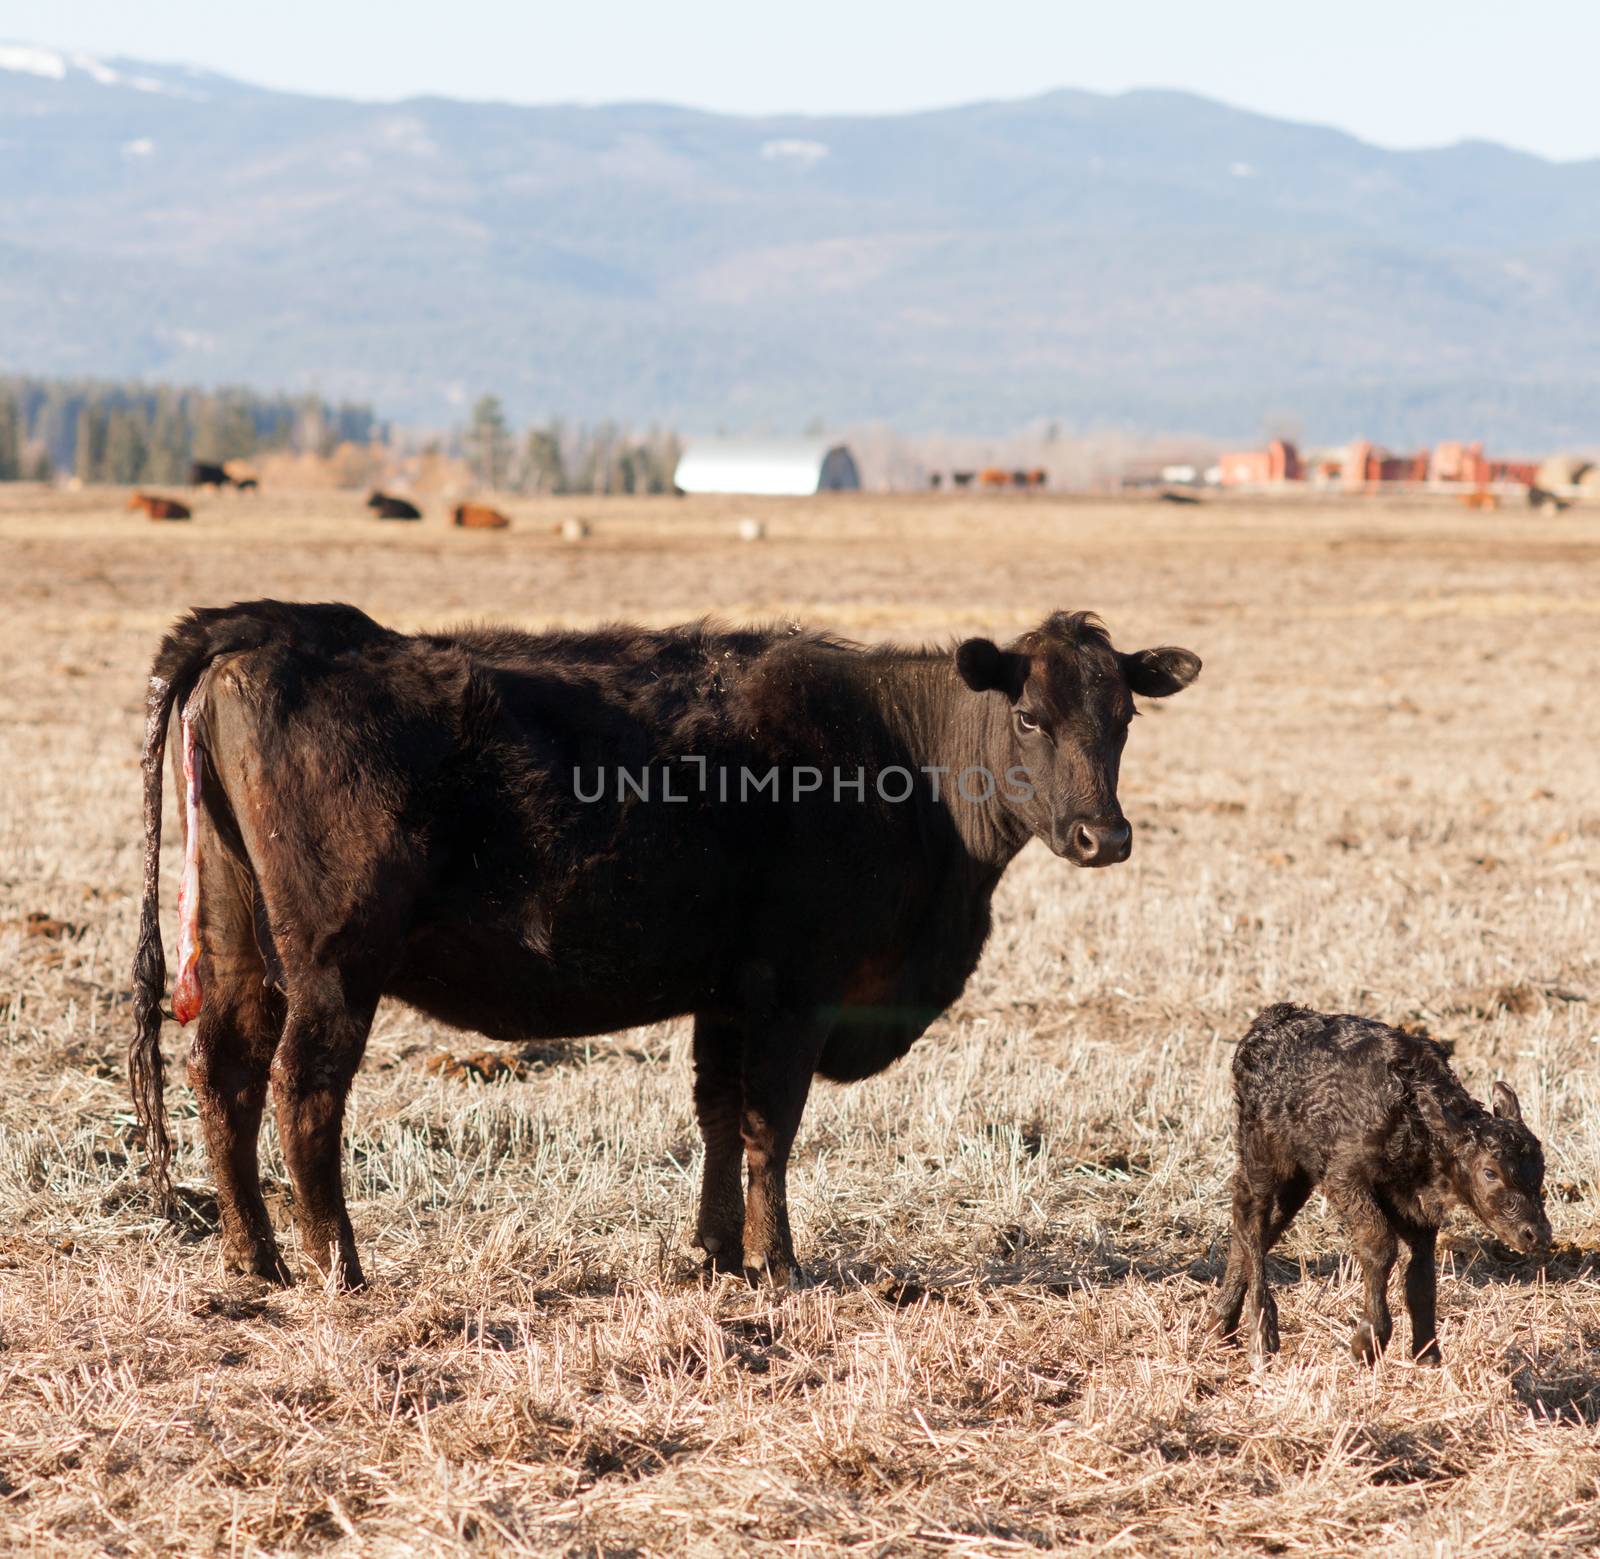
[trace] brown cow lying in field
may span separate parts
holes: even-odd
[[[151,520],[186,520],[191,518],[191,511],[186,505],[175,499],[135,492],[130,497],[126,506],[130,511],[142,510]]]
[[[452,525],[459,527],[492,529],[507,528],[511,524],[508,517],[489,506],[475,503],[456,504],[452,512]]]
[[[165,969],[158,904],[163,748],[179,716],[186,835],[175,1012],[199,1020],[188,1063],[218,1196],[226,1262],[236,1272],[286,1277],[259,1186],[256,1140],[270,1080],[303,1255],[348,1285],[363,1278],[342,1187],[340,1123],[379,998],[394,995],[442,1022],[504,1041],[582,1037],[694,1014],[695,1108],[706,1149],[696,1240],[713,1266],[786,1283],[795,1264],[786,1203],[786,1165],[813,1077],[864,1079],[896,1061],[961,992],[989,935],[991,895],[1010,862],[1032,837],[1080,867],[1120,863],[1132,845],[1115,787],[1136,696],[1165,698],[1195,679],[1199,658],[1173,646],[1120,654],[1091,615],[1056,613],[1006,647],[971,638],[952,651],[863,647],[800,628],[628,627],[536,634],[495,627],[405,636],[344,605],[258,602],[190,613],[166,636],[151,671],[144,759],[146,857],[129,1074],[159,1186],[168,1162],[159,1041]]]

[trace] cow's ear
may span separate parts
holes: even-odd
[[[1002,691],[1013,701],[1020,696],[1027,677],[1028,661],[1026,656],[1003,650],[986,638],[974,638],[961,642],[955,653],[955,664],[959,675],[968,688],[976,692]]]
[[[1492,1113],[1497,1118],[1520,1123],[1522,1119],[1520,1103],[1516,1094],[1509,1084],[1497,1079],[1492,1088],[1491,1095]]]
[[[1200,672],[1202,663],[1199,657],[1189,650],[1173,646],[1163,646],[1120,656],[1129,687],[1135,694],[1149,698],[1165,697],[1180,691],[1194,681]]]

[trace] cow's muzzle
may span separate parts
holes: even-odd
[[[1055,845],[1056,853],[1083,867],[1101,867],[1120,863],[1128,859],[1131,852],[1132,829],[1124,818],[1109,820],[1080,819],[1073,822],[1058,836]]]

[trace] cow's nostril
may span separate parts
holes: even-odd
[[[1073,825],[1070,835],[1070,843],[1075,853],[1084,858],[1091,858],[1096,854],[1097,842],[1093,831],[1086,823],[1078,822]]]

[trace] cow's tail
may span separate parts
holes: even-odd
[[[129,1080],[136,1118],[143,1131],[155,1193],[165,1212],[171,1206],[170,1168],[171,1144],[165,1121],[163,1067],[160,1042],[166,969],[159,915],[159,873],[162,820],[162,776],[167,733],[173,710],[194,679],[162,675],[165,645],[148,682],[142,763],[145,853],[140,921],[133,970],[135,1028],[128,1055]]]

